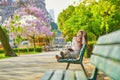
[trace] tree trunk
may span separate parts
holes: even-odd
[[[5,56],[13,56],[11,57],[18,56],[16,54],[11,47],[9,43],[9,42],[8,38],[6,34],[3,30],[1,26],[0,27],[0,40],[4,49],[5,52]]]
[[[36,45],[35,36],[34,34],[32,38],[33,40],[34,48],[34,52],[36,52]]]

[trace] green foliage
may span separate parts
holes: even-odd
[[[36,52],[34,52],[34,48],[29,48],[29,53],[27,48],[22,48],[18,50],[17,48],[14,48],[14,51],[20,55],[31,54],[33,54],[37,52],[42,52],[42,48],[41,47],[37,47],[36,50]],[[9,58],[11,57],[5,56],[4,51],[3,49],[2,49],[0,49],[0,59]]]
[[[17,49],[19,48],[14,48],[14,52],[18,53],[16,52],[25,53],[29,51],[30,52],[34,52],[34,48],[23,48]],[[36,52],[42,52],[42,48],[40,47],[36,47]],[[3,49],[0,49],[0,54],[5,52],[4,51]]]
[[[10,29],[7,30],[8,34],[12,34],[14,37],[15,44],[17,44],[22,41],[21,33],[23,32],[23,28],[21,28],[20,23],[21,25],[20,18],[16,13],[13,17],[13,19],[9,21],[8,25],[9,23],[9,25],[6,26]],[[16,36],[16,37],[15,38],[15,36]]]
[[[33,52],[34,50],[34,48],[29,48],[29,52]]]
[[[77,33],[79,30],[83,30],[87,31],[88,35],[88,40],[95,40],[100,36],[111,32],[116,30],[120,29],[120,6],[117,4],[120,3],[120,1],[118,0],[99,0],[99,2],[96,2],[96,0],[84,0],[84,1],[79,4],[80,5],[73,7],[74,6],[70,6],[65,10],[59,14],[58,19],[58,26],[61,31],[62,32],[64,37],[68,36],[68,39],[71,40],[73,35]]]
[[[42,48],[41,47],[37,47],[36,50],[36,52],[42,52]]]
[[[95,41],[89,41],[87,45],[87,47],[84,57],[88,57],[87,58],[91,56],[94,44],[97,42]]]
[[[5,56],[5,54],[0,54],[0,59],[9,58],[11,58],[9,56]]]
[[[70,35],[66,35],[70,32],[68,31],[72,31],[68,29],[71,29],[71,24],[70,26],[69,22],[66,21],[70,19],[68,18],[72,18],[71,17],[74,13],[75,8],[73,7],[75,6],[70,6],[65,10],[62,11],[64,12],[61,12],[58,18],[58,26],[61,26],[59,27],[58,27],[61,32],[62,32],[63,36],[65,36],[65,37]],[[67,23],[68,23],[68,24],[67,25]]]
[[[0,53],[4,53],[4,50],[2,49],[0,49]]]

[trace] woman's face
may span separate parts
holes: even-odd
[[[82,33],[80,31],[77,35],[77,41],[81,43],[82,39]]]
[[[82,38],[82,33],[80,31],[77,35],[77,37]]]

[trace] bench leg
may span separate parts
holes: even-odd
[[[69,67],[70,63],[68,63],[66,67],[66,71]]]
[[[84,67],[82,63],[81,64],[81,65],[86,76],[87,76],[87,74]]]

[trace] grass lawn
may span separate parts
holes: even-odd
[[[36,46],[36,52],[35,52],[33,47],[28,48],[24,48],[24,47],[17,49],[19,48],[15,48],[13,49],[14,51],[18,56],[32,54],[41,53],[42,52],[42,48],[38,46],[37,48]],[[9,57],[4,55],[4,51],[3,48],[0,48],[0,59],[9,58],[11,57]]]
[[[0,59],[9,58],[11,57],[5,56],[2,52],[0,55]]]
[[[18,56],[22,55],[35,54],[39,52],[25,52],[23,53],[17,53]],[[0,53],[0,59],[11,58],[9,57],[4,55],[4,53]]]

